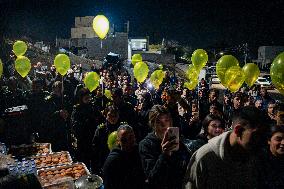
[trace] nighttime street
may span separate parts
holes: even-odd
[[[0,189],[231,189],[284,189],[284,4],[284,0],[217,0],[176,0],[152,1],[108,0],[102,1],[84,0],[0,0]]]

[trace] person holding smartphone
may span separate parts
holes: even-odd
[[[142,160],[142,166],[147,179],[146,181],[150,189],[177,189],[182,188],[183,176],[184,178],[186,164],[189,160],[189,156],[184,145],[183,145],[179,139],[179,128],[172,125],[172,119],[168,110],[164,107],[160,105],[156,105],[152,107],[149,113],[149,124],[152,128],[153,131],[146,136],[139,144],[139,150],[140,156]]]

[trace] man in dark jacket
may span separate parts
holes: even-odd
[[[39,79],[34,79],[32,82],[32,90],[26,93],[27,104],[28,110],[27,114],[29,122],[34,132],[40,133],[40,135],[45,134],[46,134],[44,130],[42,129],[43,125],[44,112],[46,111],[44,104],[45,104],[45,98],[50,95],[48,92],[43,90],[44,85],[43,87],[41,80]]]
[[[90,93],[88,89],[84,88],[83,88],[78,91],[78,95],[79,103],[74,106],[71,118],[72,131],[73,131],[75,139],[77,140],[77,157],[79,161],[83,161],[86,165],[89,165],[91,158],[91,153],[90,149],[92,148],[92,140],[95,133],[96,128],[103,120],[101,113],[96,109],[92,106]]]
[[[110,151],[108,147],[107,141],[110,134],[118,129],[119,125],[119,115],[118,110],[115,106],[110,106],[106,108],[105,113],[106,121],[98,126],[95,132],[95,134],[92,141],[94,155],[92,159],[93,169],[93,171],[97,174],[101,175],[103,165]]]
[[[56,151],[68,150],[68,148],[70,125],[69,126],[71,107],[69,100],[68,102],[68,97],[64,96],[62,97],[63,93],[62,84],[60,81],[56,81],[53,85],[53,91],[50,96],[46,97],[46,101],[45,106],[46,111],[44,117],[44,124],[43,131],[44,131],[40,137],[42,140],[42,142],[48,142],[52,144],[52,148],[55,152]]]
[[[117,130],[118,134],[117,143],[119,147],[112,150],[105,162],[103,169],[103,173],[104,185],[105,189],[144,189],[145,178],[144,175],[138,150],[138,146],[135,143],[135,136],[132,128],[128,125],[122,125]]]

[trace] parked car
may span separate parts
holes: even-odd
[[[270,75],[264,75],[261,77],[266,78],[271,84],[271,79]]]
[[[212,84],[220,84],[221,83],[220,79],[216,76],[212,76],[211,81]]]
[[[255,83],[255,85],[260,85],[261,87],[270,88],[272,87],[270,82],[265,78],[263,77],[258,77],[258,78]]]

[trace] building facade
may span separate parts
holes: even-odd
[[[102,40],[96,35],[93,29],[92,25],[94,16],[87,16],[83,17],[75,17],[75,27],[71,29],[71,39],[56,39],[56,46],[67,49],[71,51],[77,55],[98,60],[103,60],[106,55],[110,52],[120,54],[123,59],[127,59],[128,51],[128,34],[123,32],[118,32],[114,33],[114,27],[110,27],[110,29],[106,38]]]
[[[271,64],[278,54],[279,54],[284,51],[284,46],[260,46],[258,49],[258,59],[254,61],[258,64],[259,67],[263,69],[265,68],[269,68]]]

